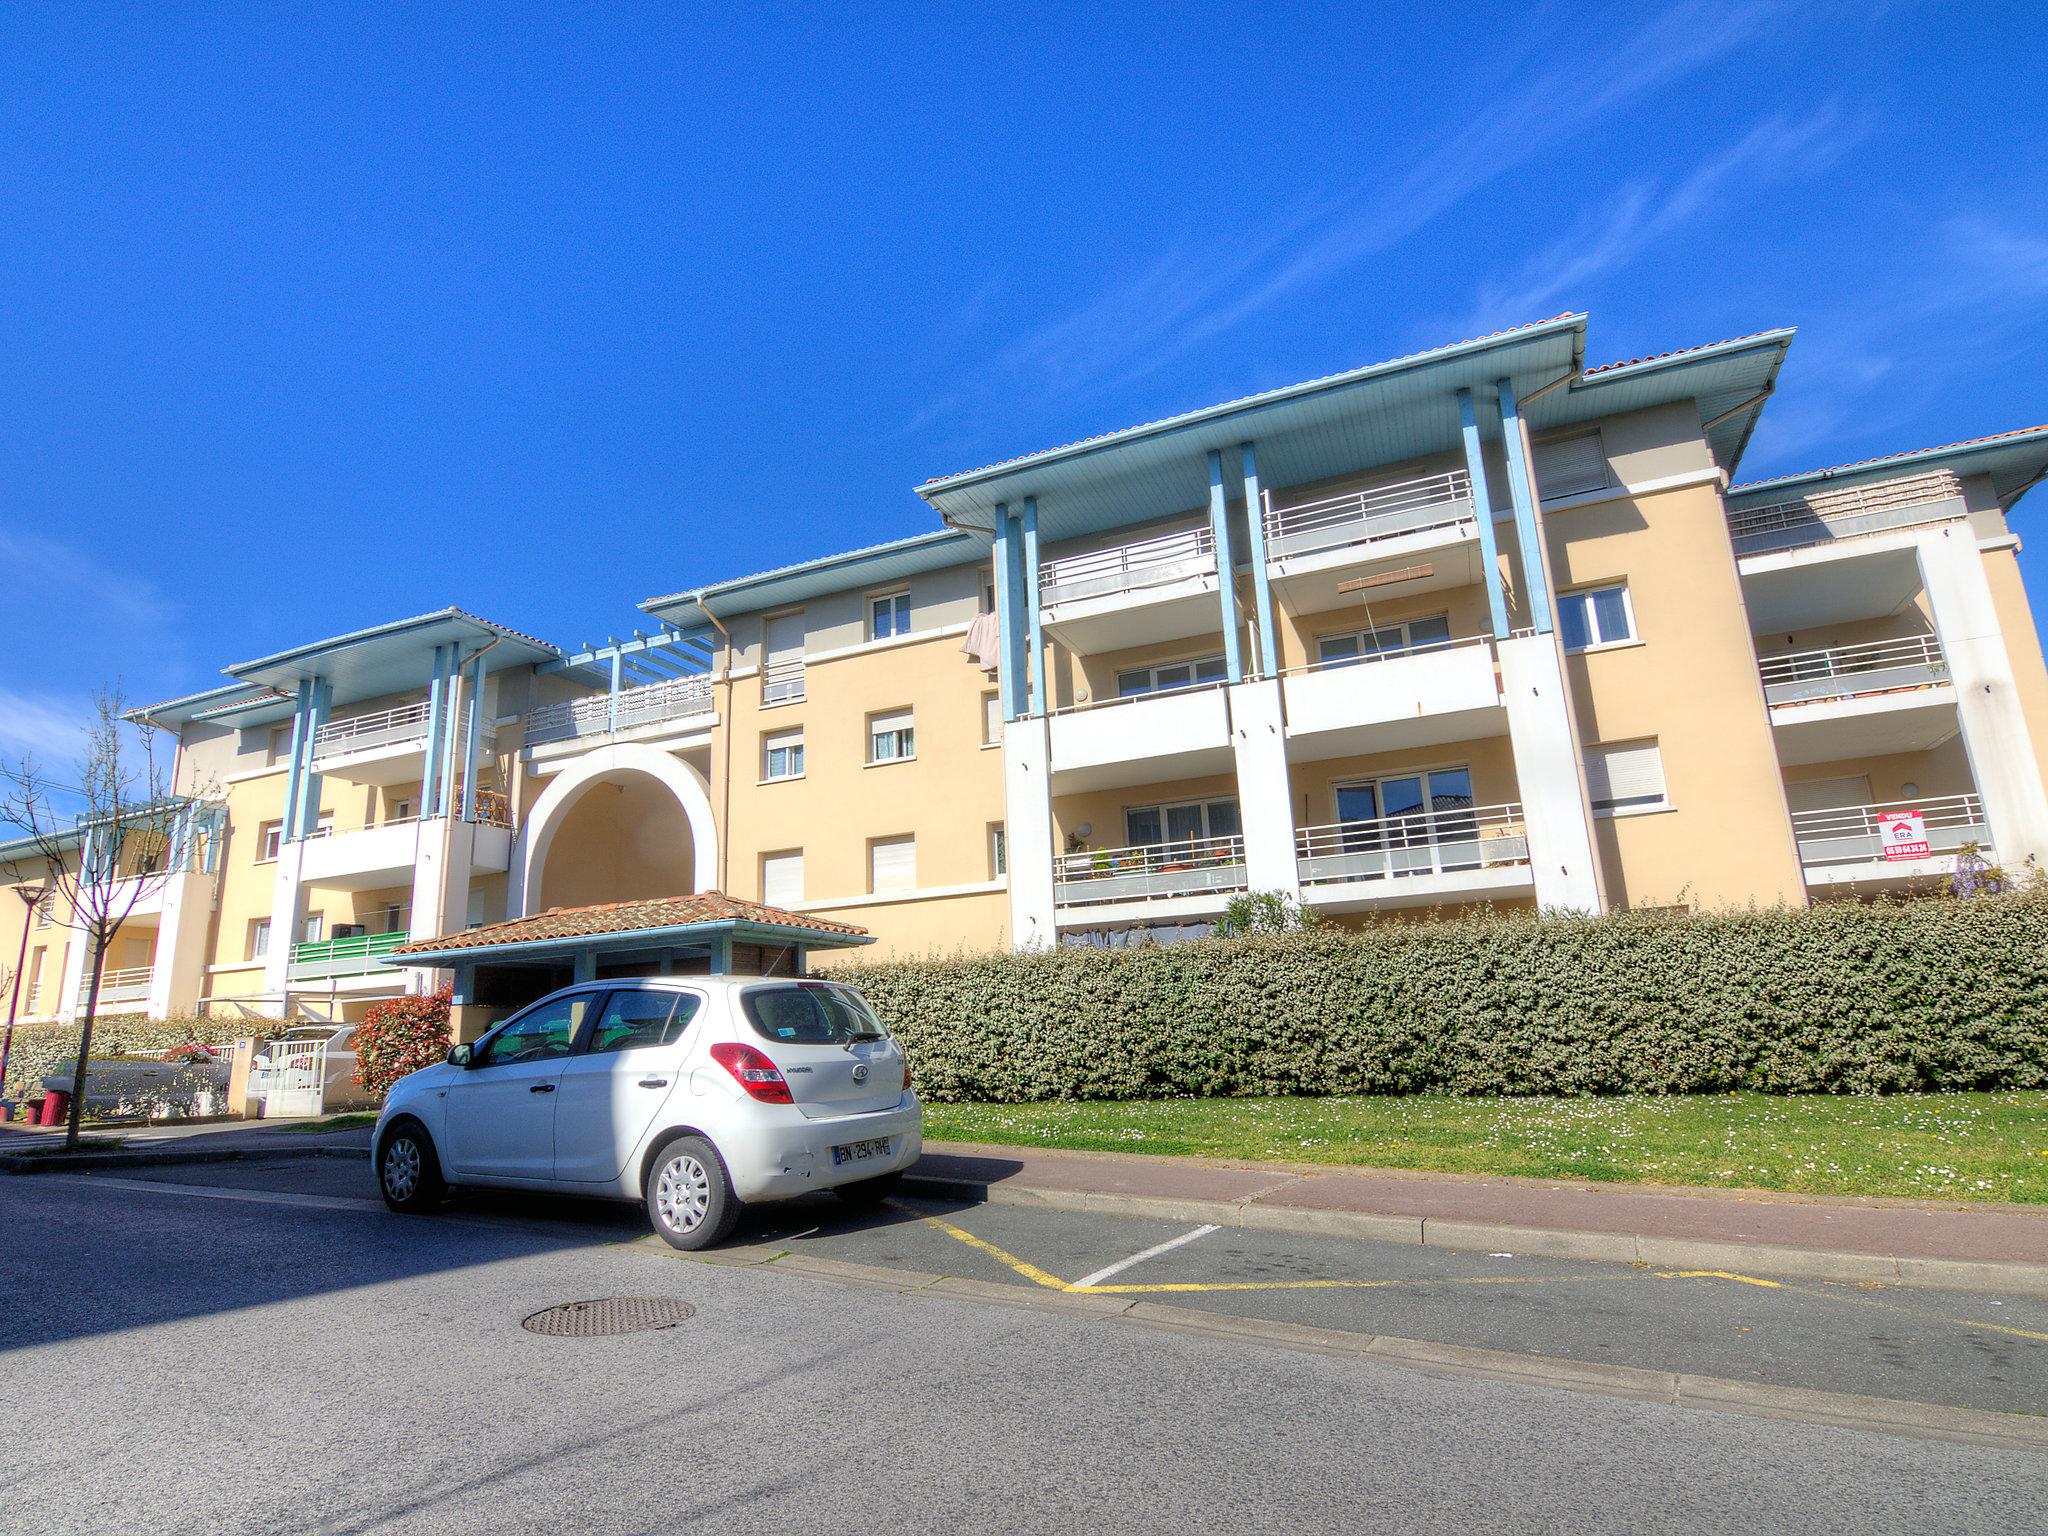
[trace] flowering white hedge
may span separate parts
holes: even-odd
[[[2015,894],[1689,915],[1623,913],[1594,918],[1492,913],[1151,947],[986,955],[848,967],[833,974],[860,986],[908,1049],[920,1093],[937,1102],[1355,1093],[1557,1094],[1753,1090],[1787,1093],[2048,1087],[2048,896]]]
[[[193,1018],[152,1020],[141,1014],[102,1016],[95,1021],[92,1042],[92,1058],[131,1056],[157,1058],[177,1046],[193,1042],[204,1045],[223,1044],[258,1033],[260,1028],[247,1019],[213,1021]],[[60,1063],[74,1061],[81,1032],[76,1025],[49,1024],[16,1027],[1,1097],[17,1103],[43,1094],[42,1079],[54,1072]]]

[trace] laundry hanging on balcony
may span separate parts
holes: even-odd
[[[979,612],[970,623],[961,647],[962,652],[970,655],[989,678],[994,679],[999,672],[1000,635],[997,617],[994,612]]]

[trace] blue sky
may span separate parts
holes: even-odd
[[[887,13],[882,7],[694,17],[681,7],[15,9],[0,15],[0,567],[8,573],[0,748],[68,759],[88,689],[116,678],[137,702],[209,686],[223,663],[452,602],[564,643],[625,629],[643,596],[936,526],[911,488],[930,475],[1571,309],[1589,309],[1594,363],[1791,323],[1802,333],[1742,472],[1748,478],[2048,421],[2048,164],[2038,74],[2048,15],[2037,7],[1723,4],[1691,6],[1332,7],[1288,21],[1239,5]],[[2048,568],[2027,554],[2038,609]]]

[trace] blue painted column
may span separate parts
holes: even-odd
[[[1498,543],[1483,452],[1474,403],[1469,388],[1457,391],[1464,451],[1471,487],[1483,566],[1483,574],[1494,638],[1501,641],[1508,636],[1508,617],[1498,556]]]
[[[1502,378],[1496,385],[1502,420],[1502,430],[1523,569],[1533,627],[1540,633],[1553,632],[1548,586],[1549,575],[1545,567],[1534,488],[1515,397],[1509,381]]]
[[[315,678],[311,684],[304,748],[304,762],[299,779],[300,805],[295,836],[303,839],[312,835],[318,825],[321,779],[313,769],[318,733],[327,722],[331,710],[332,686],[325,678]]]
[[[460,814],[464,821],[474,820],[477,801],[477,785],[482,757],[484,661],[480,655],[469,666],[467,710],[467,739]]]
[[[1247,442],[1239,445],[1248,525],[1249,554],[1253,568],[1255,610],[1259,634],[1259,669],[1264,676],[1276,676],[1280,670],[1276,628],[1263,520],[1262,496],[1253,443]]]
[[[280,825],[280,843],[294,839],[299,816],[301,768],[306,740],[306,724],[310,709],[311,680],[302,680],[298,687],[292,722],[284,799]]]
[[[1021,557],[1026,618],[1025,629],[1028,648],[1028,709],[1033,717],[1043,716],[1046,712],[1045,659],[1042,631],[1041,577],[1036,497],[1025,497],[1021,522]]]
[[[583,950],[577,952],[573,958],[573,981],[578,984],[596,981],[596,957],[594,951]]]
[[[714,975],[727,975],[733,973],[733,942],[730,934],[723,934],[714,939],[709,947],[709,957],[710,973]]]
[[[1207,455],[1210,484],[1210,518],[1215,546],[1227,677],[1233,683],[1244,681],[1239,611],[1235,583],[1235,561],[1225,491],[1220,451],[1211,450]]]
[[[446,711],[444,679],[447,647],[437,646],[434,652],[433,669],[429,684],[428,725],[422,770],[422,783],[419,813],[421,819],[431,819],[437,814],[442,740]]]
[[[1026,682],[1020,660],[1026,642],[1022,631],[1022,595],[1017,577],[1021,551],[1021,531],[1004,503],[996,508],[993,552],[995,593],[1000,642],[998,675],[1000,708],[1005,721],[1021,718],[1026,709]]]
[[[622,655],[615,651],[611,658],[610,671],[608,711],[608,731],[616,732],[618,725],[619,697],[622,685],[622,674],[623,660]]]

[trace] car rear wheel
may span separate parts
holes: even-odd
[[[877,1205],[896,1192],[904,1176],[900,1170],[872,1178],[836,1187],[834,1192],[844,1201],[856,1207],[871,1207]]]
[[[653,1228],[670,1246],[691,1252],[717,1243],[729,1235],[740,1214],[741,1204],[732,1187],[723,1162],[709,1140],[687,1134],[665,1143],[652,1162],[645,1184],[645,1202]]]
[[[441,1203],[447,1188],[431,1141],[417,1124],[402,1120],[388,1132],[378,1152],[377,1173],[379,1188],[387,1206],[395,1212],[414,1215]]]

